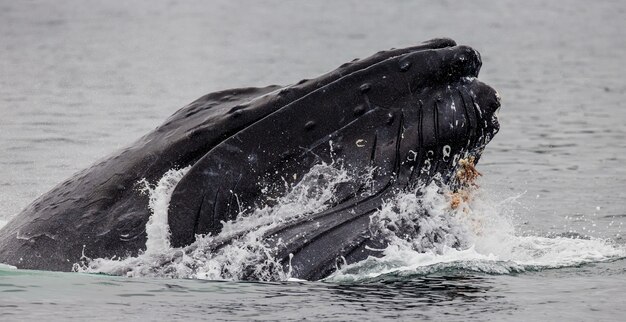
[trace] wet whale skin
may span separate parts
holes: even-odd
[[[496,91],[476,79],[481,66],[480,54],[472,48],[458,45],[450,39],[435,39],[413,47],[383,51],[367,58],[351,62],[315,79],[299,81],[296,85],[233,89],[208,94],[177,111],[161,125],[129,146],[83,170],[37,199],[0,230],[0,261],[20,268],[69,271],[86,251],[90,257],[122,257],[136,254],[145,248],[146,238],[145,228],[150,215],[147,195],[141,192],[140,181],[157,182],[169,169],[191,167],[173,191],[169,207],[169,222],[172,246],[181,247],[193,243],[197,234],[219,234],[224,221],[236,218],[242,209],[257,207],[285,192],[283,187],[295,184],[316,164],[341,160],[342,164],[356,173],[374,168],[374,184],[365,187],[358,182],[344,185],[337,193],[336,202],[323,212],[275,228],[266,235],[269,244],[282,240],[274,255],[291,263],[294,278],[317,279],[329,275],[339,256],[350,264],[371,255],[368,245],[378,243],[368,232],[369,215],[394,193],[437,178],[444,183],[452,183],[459,159],[470,155],[477,161],[483,149],[499,128],[494,112],[501,106]]]

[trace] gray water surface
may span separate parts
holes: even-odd
[[[574,234],[607,239],[623,246],[623,224],[626,220],[626,80],[625,1],[343,1],[339,2],[223,1],[60,1],[0,1],[0,221],[7,221],[38,196],[81,169],[148,132],[183,105],[211,91],[235,87],[289,84],[319,75],[357,57],[365,57],[385,48],[409,46],[434,37],[449,37],[478,49],[484,58],[480,79],[497,89],[502,97],[501,130],[485,151],[479,166],[483,187],[506,196],[522,194],[515,218],[519,233],[546,236]],[[0,320],[69,319],[256,319],[413,320],[430,318],[436,320],[624,320],[625,260],[618,260],[575,267],[497,275],[458,271],[345,285],[319,282],[251,283],[145,279],[23,271],[0,268]]]

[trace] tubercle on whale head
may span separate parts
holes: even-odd
[[[416,90],[421,87],[426,86],[432,86],[438,83],[445,83],[462,78],[476,78],[480,71],[482,64],[481,56],[478,52],[469,46],[460,45],[452,47],[420,51],[403,55],[398,61],[398,66],[401,72],[405,72],[413,77],[412,90]],[[413,70],[411,67],[420,63],[423,65]],[[427,73],[432,77],[427,78],[419,77]]]

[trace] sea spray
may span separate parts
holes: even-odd
[[[156,185],[152,185],[145,179],[140,182],[144,185],[142,192],[149,194],[149,208],[152,214],[146,225],[146,232],[147,236],[146,249],[145,253],[150,254],[154,254],[161,253],[170,249],[170,234],[168,222],[168,208],[172,193],[177,184],[188,171],[190,166],[179,170],[175,169],[168,170]]]
[[[450,201],[446,196],[449,192],[434,181],[425,186],[421,186],[410,192],[400,192],[393,198],[383,203],[382,207],[370,217],[370,229],[372,236],[386,240],[390,247],[405,247],[420,252],[431,251],[441,253],[445,247],[462,248],[467,248],[467,225],[455,213],[463,213],[463,210],[451,210]]]
[[[364,261],[346,266],[324,280],[342,282],[367,281],[385,279],[403,279],[433,274],[450,274],[472,272],[490,274],[506,274],[581,265],[588,263],[612,260],[626,257],[626,249],[609,240],[592,238],[586,239],[558,237],[550,238],[539,236],[522,236],[516,233],[514,218],[520,217],[515,211],[519,209],[518,196],[512,196],[499,200],[498,194],[483,188],[474,191],[471,199],[460,210],[451,208],[445,190],[432,185],[423,188],[423,198],[415,198],[415,193],[410,192],[400,193],[390,200],[371,218],[384,218],[395,217],[396,222],[409,222],[416,219],[414,214],[429,213],[430,219],[418,219],[420,224],[427,224],[422,232],[417,232],[411,236],[404,234],[396,235],[394,228],[395,241],[382,251],[382,257],[370,257]],[[433,236],[440,236],[437,243],[433,243],[434,238],[423,238],[429,234]],[[395,210],[389,214],[389,209]]]
[[[471,190],[471,197],[459,204],[453,203],[453,193],[443,186],[434,182],[411,191],[399,192],[384,203],[370,218],[370,232],[375,236],[385,239],[388,245],[379,258],[371,257],[358,263],[346,265],[325,280],[330,281],[352,281],[454,272],[479,272],[489,274],[506,274],[541,269],[562,267],[626,257],[626,251],[607,240],[595,239],[550,238],[538,236],[522,236],[517,234],[513,218],[519,217],[517,196],[502,197],[484,188]],[[169,243],[167,212],[172,191],[187,169],[169,171],[155,184],[145,184],[145,192],[150,195],[150,208],[152,215],[146,227],[148,238],[145,251],[134,257],[111,259],[102,258],[92,259],[86,258],[75,266],[75,271],[136,277],[187,278],[225,280],[290,280],[289,265],[273,258],[274,250],[265,243],[265,235],[268,230],[296,219],[325,210],[334,200],[337,189],[342,183],[358,180],[368,181],[368,177],[356,178],[337,163],[316,165],[282,197],[273,200],[272,204],[245,210],[234,220],[223,223],[223,228],[219,235],[199,235],[194,243],[184,248],[172,248]]]
[[[267,231],[285,222],[327,209],[332,202],[339,185],[356,178],[337,163],[315,165],[302,179],[299,183],[289,188],[285,195],[275,200],[273,206],[265,206],[243,212],[235,220],[224,222],[222,231],[217,236],[199,235],[194,243],[184,248],[172,248],[169,243],[169,231],[167,227],[167,210],[173,189],[187,169],[170,171],[155,185],[146,185],[146,192],[150,194],[150,207],[152,214],[147,226],[148,239],[147,250],[134,257],[119,259],[100,258],[96,259],[85,258],[84,262],[76,264],[73,269],[79,272],[112,274],[113,275],[185,278],[239,280],[243,279],[266,280],[285,280],[291,278],[281,263],[272,257],[273,250],[266,245],[264,238]]]

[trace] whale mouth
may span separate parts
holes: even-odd
[[[502,107],[501,100],[501,96],[497,90],[495,92],[495,103],[497,107],[492,116],[492,123],[495,129],[495,132],[499,131],[500,127],[499,119],[499,115]]]
[[[491,121],[493,129],[493,134],[491,135],[494,135],[499,131],[500,127],[499,116],[499,112],[500,108],[498,108],[494,114],[493,113]]]

